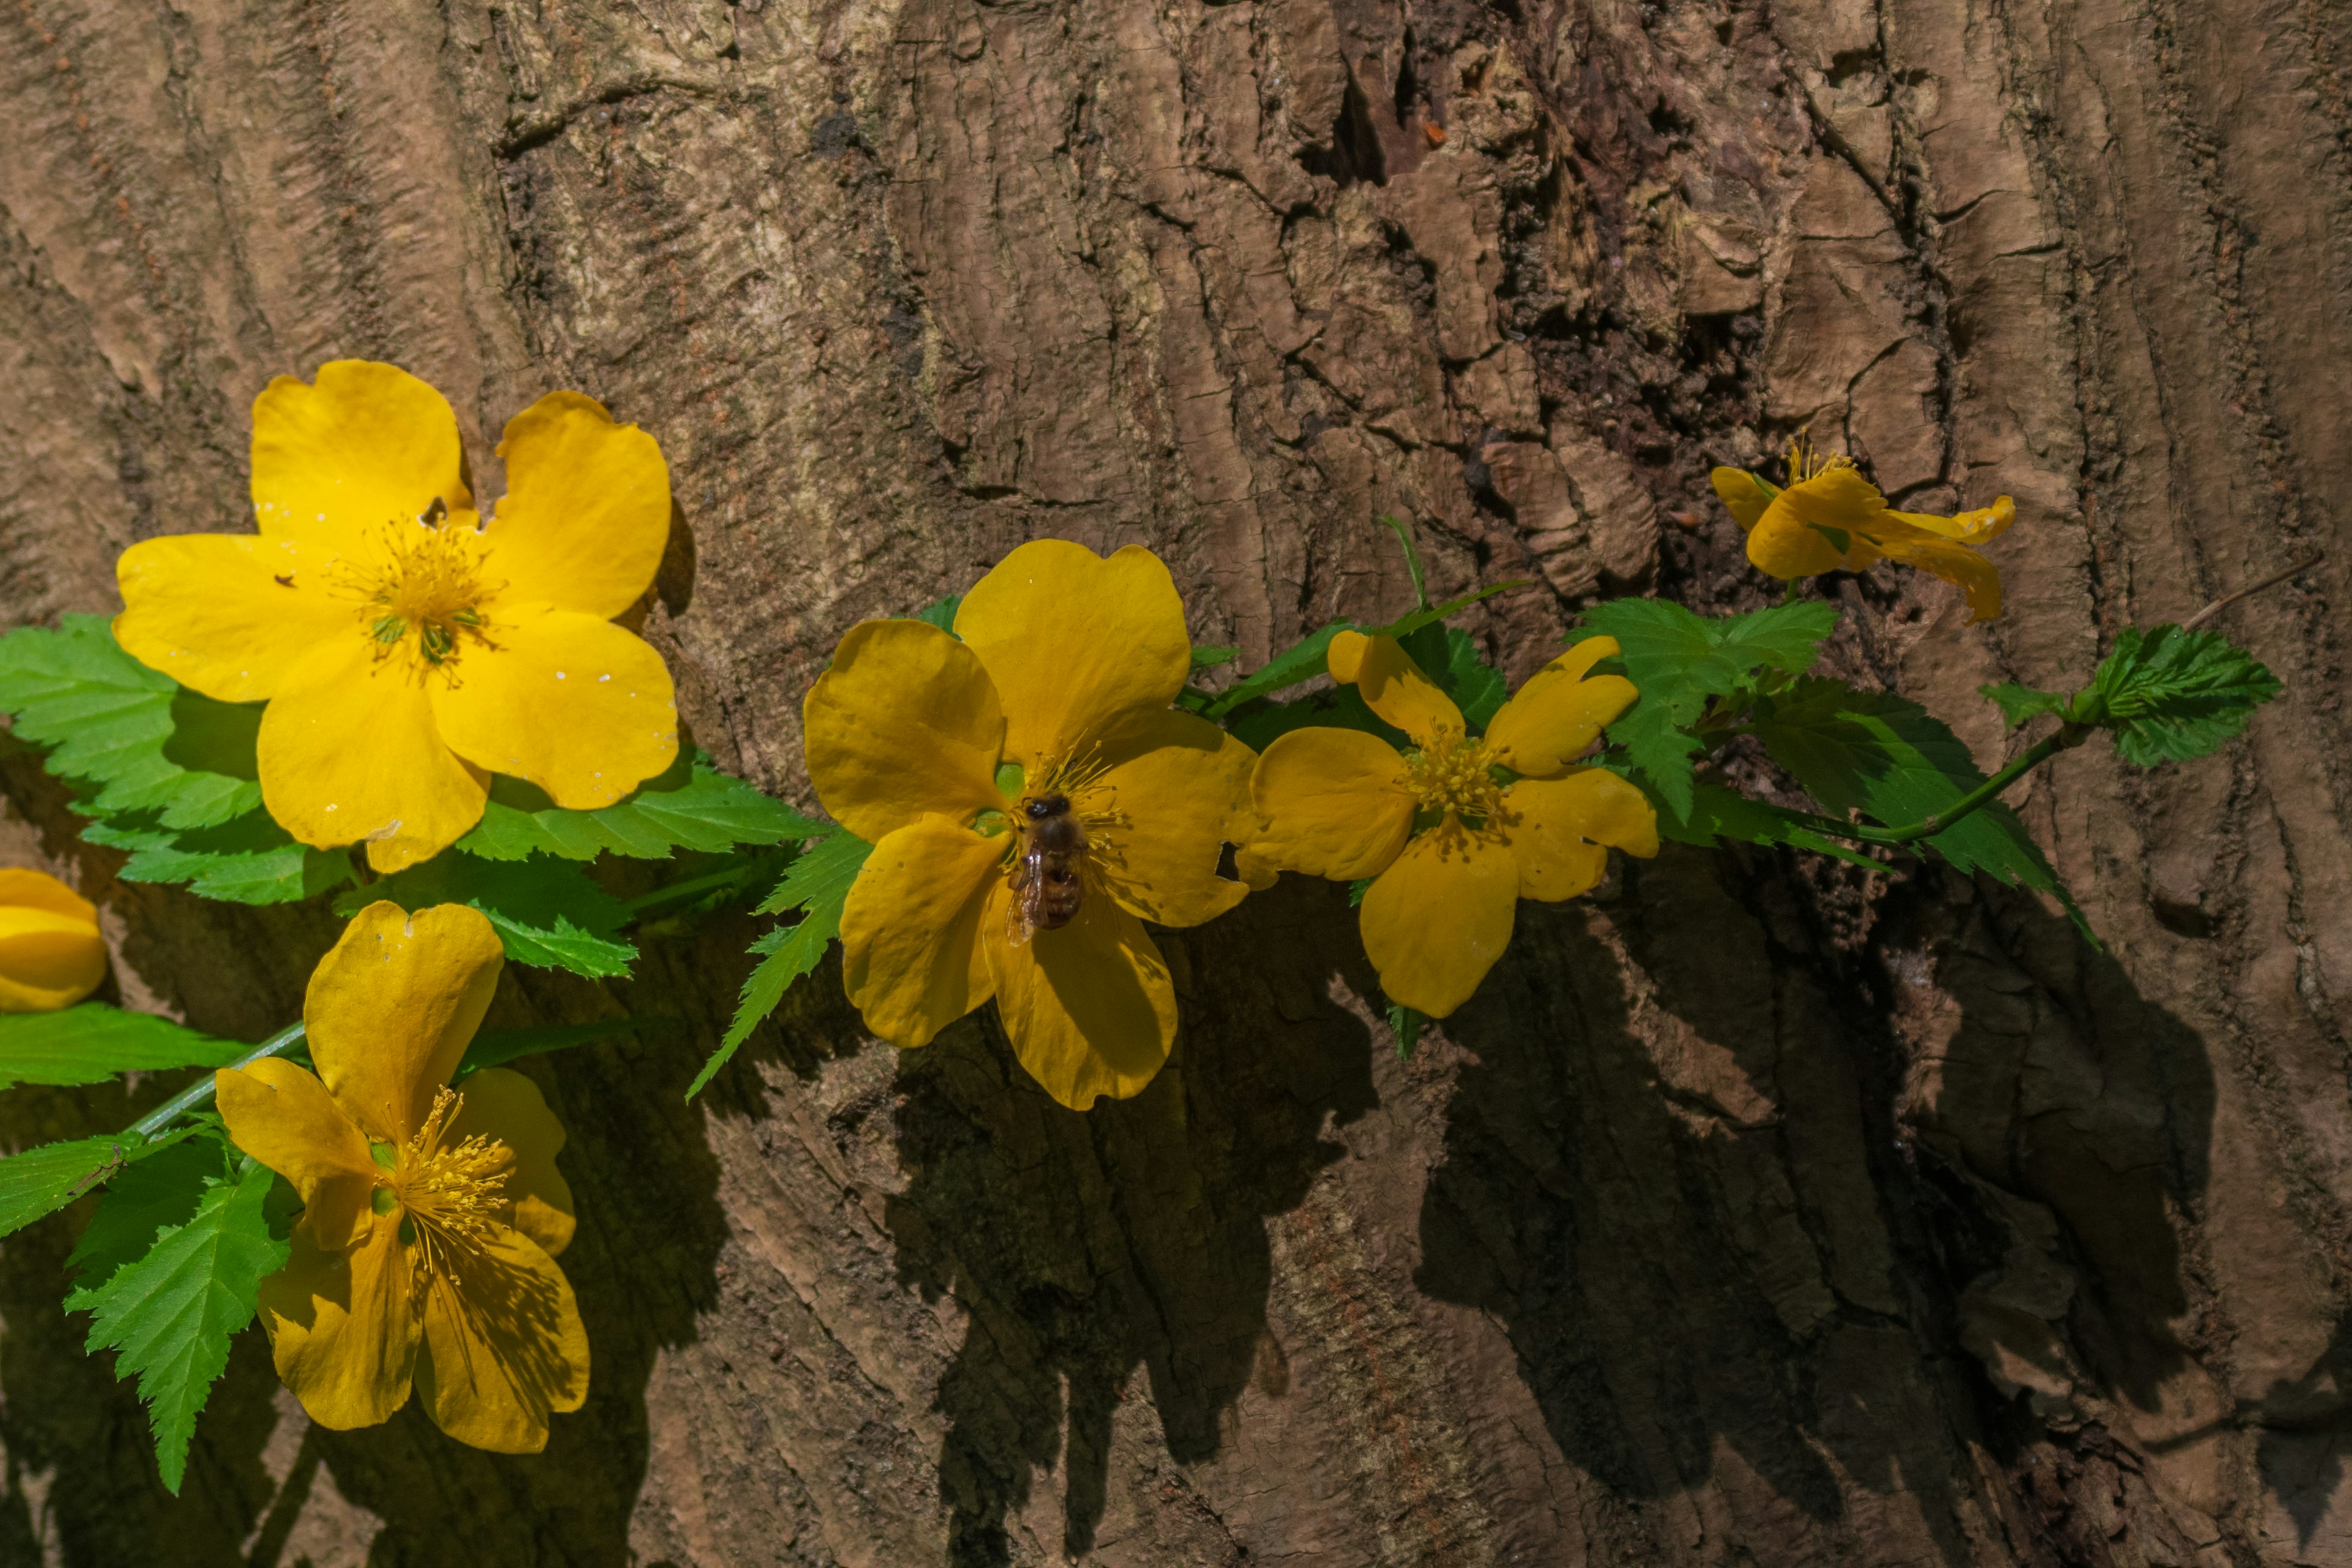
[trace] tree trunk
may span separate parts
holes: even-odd
[[[1411,591],[1380,512],[1419,518],[1434,593],[1534,579],[1464,619],[1521,679],[1584,604],[1644,590],[1717,611],[1766,599],[1704,477],[1809,425],[1919,510],[2016,497],[2003,620],[1969,629],[1955,593],[1895,570],[1842,581],[1841,672],[1926,702],[1992,763],[2005,743],[1980,682],[2079,683],[2117,626],[2175,618],[2327,545],[2326,563],[2220,618],[2287,687],[2225,754],[2141,774],[2095,743],[2040,774],[2021,807],[2106,943],[2094,950],[2046,903],[1916,865],[1865,877],[1799,855],[1670,849],[1571,905],[1523,905],[1517,943],[1474,1003],[1401,1063],[1341,887],[1296,879],[1166,943],[1186,1020],[1171,1068],[1137,1100],[1071,1115],[1024,1078],[988,1011],[904,1055],[865,1037],[828,963],[692,1107],[681,1091],[725,1025],[760,922],[734,917],[648,937],[636,979],[603,986],[510,968],[494,1025],[635,1013],[667,1031],[541,1059],[583,1222],[567,1262],[595,1348],[592,1398],[534,1458],[460,1449],[414,1410],[358,1434],[308,1426],[248,1334],[202,1422],[184,1497],[161,1491],[137,1402],[57,1306],[78,1213],[5,1244],[0,1564],[1874,1563],[2352,1563],[2352,1062],[2338,1010],[2352,994],[2342,605],[2352,464],[2352,10],[2328,0],[16,0],[0,10],[0,619],[113,608],[112,558],[155,532],[242,530],[249,403],[268,378],[345,355],[396,361],[451,395],[488,497],[500,423],[546,389],[579,387],[660,438],[681,509],[647,631],[672,662],[691,737],[726,766],[800,801],[799,698],[843,630],[961,589],[1022,539],[1150,544],[1171,563],[1202,640],[1259,660],[1328,617],[1392,616]],[[124,997],[251,1040],[289,1020],[336,923],[319,908],[252,911],[114,879],[120,858],[76,846],[64,795],[20,747],[5,763],[10,859],[54,864],[105,906]],[[119,1127],[153,1086],[0,1100],[6,1144]]]

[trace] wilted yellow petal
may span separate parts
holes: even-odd
[[[1406,762],[1387,742],[1360,731],[1315,726],[1290,731],[1272,741],[1255,769],[1251,793],[1262,826],[1249,847],[1253,858],[1265,866],[1344,880],[1376,875],[1396,858],[1410,834],[1416,798],[1406,786]]]
[[[503,1143],[513,1156],[501,1194],[513,1206],[513,1224],[551,1257],[562,1255],[576,1228],[572,1194],[554,1163],[566,1140],[564,1131],[535,1083],[524,1074],[508,1068],[488,1068],[468,1074],[457,1087],[463,1101],[443,1142],[452,1145],[478,1135]]]
[[[438,500],[452,512],[472,506],[462,474],[462,449],[455,416],[438,391],[394,365],[339,360],[320,366],[315,386],[284,375],[274,379],[254,402],[251,490],[261,534],[321,546],[321,552],[355,550],[388,523],[415,521]]]
[[[478,1448],[502,1453],[538,1453],[545,1447],[551,1412],[576,1410],[585,1400],[590,1371],[589,1346],[572,1290],[561,1268],[537,1243],[520,1231],[500,1226],[478,1249],[452,1251],[448,1272],[435,1279],[423,1305],[424,1351],[414,1366],[416,1389],[428,1415],[450,1436]]]
[[[1209,721],[1172,710],[1145,713],[1129,721],[1099,752],[1107,769],[1076,804],[1083,812],[1115,812],[1119,819],[1095,831],[1087,856],[1115,897],[1131,911],[1161,926],[1195,926],[1234,907],[1248,893],[1247,884],[1217,875],[1223,844],[1236,829],[1237,808],[1246,802],[1255,752]]]
[[[1711,482],[1717,495],[1744,530],[1753,530],[1773,499],[1773,492],[1755,475],[1746,470],[1726,467],[1717,467],[1710,472]]]
[[[497,453],[505,459],[508,489],[488,524],[488,571],[505,583],[504,601],[537,602],[608,620],[631,606],[652,584],[666,548],[671,520],[671,494],[666,463],[655,437],[633,425],[616,425],[601,404],[577,392],[551,392],[508,422]]]
[[[397,1239],[402,1215],[396,1211],[372,1218],[363,1240],[347,1252],[322,1251],[297,1228],[288,1267],[262,1281],[257,1297],[260,1312],[270,1337],[277,1371],[313,1421],[331,1430],[349,1430],[383,1423],[408,1401],[421,1330],[411,1297],[411,1251]]]
[[[1369,707],[1383,720],[1406,732],[1417,746],[1429,747],[1441,731],[1459,736],[1466,730],[1459,708],[1424,676],[1393,637],[1342,631],[1334,637],[1327,652],[1327,666],[1335,681],[1356,686]]]
[[[365,638],[360,605],[350,595],[335,594],[329,568],[336,552],[289,539],[248,535],[184,534],[149,539],[132,545],[117,559],[118,584],[126,607],[111,625],[117,642],[134,658],[202,694],[232,703],[261,700],[274,696],[289,670],[315,647],[331,638]]]
[[[529,780],[565,810],[590,810],[611,805],[669,766],[678,750],[672,680],[659,655],[635,634],[595,615],[500,600],[489,622],[490,646],[465,649],[455,679],[427,681],[434,722],[446,747],[479,769]]]
[[[1639,693],[1622,676],[1587,676],[1591,665],[1620,651],[1615,638],[1587,638],[1539,670],[1499,710],[1485,735],[1489,761],[1526,776],[1555,776],[1598,738],[1601,730],[1633,705]]]
[[[2002,609],[2002,592],[1997,567],[1967,544],[1941,538],[1901,535],[1884,538],[1879,546],[1885,558],[1906,564],[1963,589],[1972,622],[1998,618]]]
[[[1016,945],[1008,941],[1004,917],[1012,895],[1001,885],[990,898],[982,930],[1006,1031],[1024,1068],[1063,1105],[1083,1111],[1102,1095],[1119,1100],[1139,1093],[1158,1072],[1169,1054],[1178,1019],[1172,984],[1161,956],[1139,921],[1109,899],[1086,898],[1072,922]]]
[[[1389,998],[1434,1019],[1447,1016],[1471,996],[1506,947],[1513,931],[1519,878],[1517,863],[1506,845],[1470,832],[1452,818],[1415,837],[1391,866],[1373,880],[1363,900],[1360,924],[1365,950]]]
[[[1036,776],[1042,763],[1069,763],[1136,712],[1169,708],[1189,677],[1191,650],[1182,605],[1165,565],[1148,550],[1128,545],[1106,559],[1079,544],[1039,539],[1014,549],[976,584],[959,606],[954,630],[981,659],[994,685],[1006,719],[1005,754]]]
[[[875,846],[848,894],[842,918],[845,989],[876,1035],[900,1047],[919,1047],[988,999],[995,989],[983,950],[982,925],[991,887],[1002,885],[1008,839],[984,837],[936,814],[888,834]]]
[[[1606,874],[1606,846],[1643,858],[1655,856],[1658,847],[1654,810],[1641,790],[1612,772],[1583,768],[1557,780],[1520,780],[1505,794],[1505,810],[1498,820],[1518,868],[1518,897],[1556,901],[1588,891]]]
[[[1969,544],[1980,544],[2006,531],[2016,521],[2013,499],[2001,495],[1989,507],[1961,511],[1949,517],[1890,510],[1888,516],[1893,521],[1944,538]]]
[[[386,900],[363,908],[313,973],[303,1008],[310,1054],[336,1103],[375,1142],[404,1144],[429,1111],[436,1094],[454,1072],[487,1010],[504,961],[500,940],[488,918],[469,906],[440,905],[411,914]]]
[[[401,658],[376,658],[365,636],[322,642],[291,670],[264,714],[257,742],[260,781],[268,813],[298,841],[320,848],[366,841],[371,867],[389,872],[427,858],[457,840],[479,820],[488,794],[488,777],[456,755],[442,740],[434,719],[430,689]]]
[[[236,1146],[292,1184],[305,1206],[299,1228],[319,1247],[336,1251],[349,1246],[370,1220],[370,1204],[381,1167],[372,1159],[366,1136],[334,1101],[323,1083],[309,1070],[282,1059],[266,1058],[240,1069],[220,1069],[215,1076],[216,1107]]]
[[[804,744],[812,785],[827,812],[853,833],[873,843],[934,813],[967,825],[979,811],[1010,809],[993,780],[1005,725],[996,689],[974,650],[936,627],[911,619],[862,622],[844,637],[827,670],[803,700]]]
[[[83,999],[104,980],[109,953],[93,906],[52,876],[27,868],[0,868],[0,1013],[50,1012]]]

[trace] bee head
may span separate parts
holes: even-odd
[[[1033,798],[1024,803],[1024,813],[1032,821],[1040,821],[1066,814],[1069,809],[1069,803],[1066,797],[1058,794]]]

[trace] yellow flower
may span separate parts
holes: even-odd
[[[489,1002],[502,963],[500,942],[486,916],[454,904],[410,913],[381,901],[362,910],[313,974],[304,1002],[308,1043],[318,1074],[277,1058],[216,1073],[217,1107],[236,1146],[291,1182],[304,1204],[287,1267],[263,1282],[258,1301],[279,1375],[315,1422],[336,1431],[384,1422],[418,1389],[432,1420],[458,1441],[503,1453],[543,1449],[551,1412],[578,1409],[587,1392],[589,1350],[571,1287],[554,1260],[574,1232],[571,1192],[553,1163],[564,1134],[530,1079],[507,1069],[487,1068],[446,1088]]]
[[[614,622],[651,584],[667,542],[671,506],[666,466],[654,438],[577,393],[550,393],[509,423],[497,452],[505,459],[509,491],[488,521],[475,513],[455,416],[435,389],[392,365],[343,360],[320,366],[315,386],[280,376],[255,400],[251,487],[259,533],[170,535],[132,545],[117,565],[126,609],[113,623],[117,641],[141,661],[221,701],[268,701],[257,741],[265,805],[296,840],[320,848],[362,842],[376,870],[397,870],[451,845],[480,818],[490,772],[526,778],[568,809],[607,805],[670,763],[677,749],[672,683],[657,654]]]
[[[103,980],[109,958],[94,907],[54,877],[31,869],[0,868],[0,1014],[56,1011],[83,999]]]
[[[2001,613],[2001,592],[1997,569],[1975,549],[2011,527],[2016,513],[2011,497],[1999,496],[1992,506],[1945,517],[1895,511],[1843,456],[1817,458],[1801,437],[1790,445],[1790,486],[1776,492],[1756,476],[1739,468],[1716,468],[1711,474],[1715,490],[1748,532],[1748,557],[1760,571],[1784,581],[1840,570],[1861,571],[1883,558],[1909,564],[1963,589],[1974,621],[1990,620]]]
[[[1559,901],[1590,889],[1605,873],[1607,846],[1646,858],[1658,851],[1654,809],[1639,790],[1610,771],[1570,765],[1638,695],[1622,677],[1586,675],[1595,663],[1620,651],[1614,638],[1591,637],[1538,671],[1496,715],[1483,737],[1470,737],[1456,704],[1425,679],[1393,637],[1343,632],[1331,643],[1328,666],[1336,681],[1354,685],[1375,713],[1410,736],[1414,749],[1403,753],[1371,733],[1338,728],[1298,729],[1274,740],[1257,763],[1252,788],[1260,830],[1250,849],[1258,863],[1341,880],[1372,879],[1362,900],[1359,929],[1389,999],[1434,1018],[1447,1016],[1473,994],[1511,938],[1519,898]]]
[[[835,820],[876,847],[847,897],[842,922],[846,990],[872,1030],[900,1047],[918,1047],[993,995],[1022,1065],[1059,1100],[1075,1110],[1140,1091],[1167,1058],[1177,1019],[1171,977],[1143,921],[1177,928],[1201,923],[1237,903],[1247,889],[1216,874],[1223,843],[1239,835],[1252,752],[1204,720],[1171,709],[1191,669],[1183,606],[1163,563],[1134,545],[1105,559],[1075,543],[1046,540],[1014,549],[962,599],[953,636],[916,620],[867,621],[853,627],[803,703],[807,761],[814,790]],[[1032,805],[1058,796],[1084,830],[1076,909],[1066,925],[1034,931],[1022,918],[1021,865]]]

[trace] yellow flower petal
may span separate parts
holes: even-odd
[[[1974,623],[1998,618],[2002,609],[2002,592],[1997,567],[1966,543],[1933,537],[1895,536],[1883,539],[1879,547],[1885,557],[1925,572],[1962,589]]]
[[[397,1240],[401,1216],[396,1211],[373,1217],[362,1241],[347,1252],[321,1251],[297,1228],[288,1267],[261,1281],[257,1304],[270,1337],[277,1371],[314,1422],[334,1431],[380,1425],[407,1402],[416,1359],[421,1328],[411,1300],[411,1252]]]
[[[133,658],[205,695],[233,703],[274,697],[289,670],[314,647],[331,638],[364,637],[358,603],[333,594],[327,567],[332,553],[315,547],[306,550],[294,540],[247,535],[188,534],[151,539],[132,545],[117,559],[118,582],[126,608],[112,623],[116,640]]]
[[[1008,839],[986,837],[936,814],[885,836],[870,855],[848,894],[842,919],[845,989],[872,1031],[898,1047],[925,1046],[944,1027],[986,1001],[994,991],[981,931],[991,886],[1002,886]]]
[[[268,1058],[240,1069],[221,1069],[215,1074],[215,1103],[236,1146],[292,1184],[305,1206],[299,1228],[318,1247],[331,1251],[348,1247],[370,1221],[370,1204],[381,1168],[371,1157],[368,1139],[336,1103],[320,1079],[309,1070],[281,1059]]]
[[[1598,738],[1602,728],[1630,709],[1639,693],[1622,676],[1586,676],[1593,664],[1620,651],[1615,638],[1594,637],[1579,644],[1531,677],[1496,714],[1485,735],[1489,760],[1525,776],[1555,776]]]
[[[29,868],[0,868],[0,1013],[50,1012],[83,999],[104,980],[109,953],[92,905],[55,878]]]
[[[1019,546],[983,576],[961,603],[954,629],[984,664],[1007,716],[1005,754],[1037,776],[1041,763],[1069,762],[1135,711],[1164,709],[1171,704],[1190,674],[1190,647],[1182,605],[1165,565],[1148,550],[1128,545],[1105,560],[1079,544],[1042,539]]]
[[[478,1448],[501,1453],[538,1453],[546,1446],[550,1412],[576,1410],[584,1402],[589,1378],[589,1346],[572,1290],[559,1266],[530,1237],[501,1226],[478,1251],[453,1250],[449,1273],[435,1279],[423,1305],[425,1352],[415,1363],[415,1384],[425,1410],[446,1435]]]
[[[380,871],[398,870],[452,844],[478,822],[487,796],[487,777],[457,756],[441,739],[433,717],[431,690],[397,658],[376,661],[368,638],[355,635],[321,644],[293,668],[264,713],[257,742],[260,783],[268,813],[298,841],[320,848],[367,841],[369,863]]]
[[[1415,837],[1394,863],[1373,881],[1362,902],[1360,925],[1365,949],[1390,999],[1436,1019],[1447,1016],[1472,994],[1507,945],[1515,921],[1519,878],[1517,865],[1506,845],[1471,833],[1451,818]]]
[[[506,460],[508,489],[488,525],[488,573],[505,581],[507,600],[547,603],[608,621],[635,602],[652,584],[664,552],[671,521],[671,495],[666,462],[654,437],[635,426],[617,425],[600,403],[575,392],[551,393],[509,421],[497,453]]]
[[[1217,875],[1223,844],[1239,831],[1237,812],[1246,801],[1255,752],[1207,720],[1171,710],[1144,714],[1129,721],[1101,750],[1106,770],[1076,804],[1083,811],[1114,810],[1124,818],[1097,832],[1087,857],[1114,897],[1131,911],[1156,923],[1177,928],[1198,925],[1235,906],[1250,890],[1244,883]]]
[[[1561,779],[1520,781],[1506,791],[1503,823],[1518,870],[1517,896],[1550,901],[1576,896],[1596,885],[1606,872],[1606,846],[1645,858],[1656,855],[1658,843],[1654,808],[1639,789],[1614,773],[1600,769],[1580,769]]]
[[[537,1084],[521,1073],[508,1068],[488,1068],[469,1074],[456,1086],[463,1103],[443,1141],[446,1147],[478,1135],[504,1143],[513,1156],[502,1194],[513,1205],[512,1224],[554,1258],[566,1248],[576,1229],[572,1194],[554,1162],[567,1138],[562,1126],[547,1105]]]
[[[504,960],[499,938],[486,915],[467,906],[443,905],[410,913],[382,900],[361,910],[312,974],[303,1005],[310,1052],[335,1101],[373,1142],[404,1143],[424,1120],[438,1089],[455,1070],[489,1004]]]
[[[2015,521],[2014,501],[2010,496],[2000,496],[1990,507],[1960,511],[1949,517],[1890,510],[1887,515],[1895,521],[1940,537],[1969,544],[1980,544],[2006,531]]]
[[[677,754],[677,721],[671,679],[658,654],[637,636],[593,614],[500,603],[488,629],[495,646],[467,648],[457,659],[455,679],[428,679],[433,721],[446,747],[478,768],[527,779],[565,809],[590,810],[612,804],[667,767]]]
[[[1744,530],[1753,530],[1773,499],[1773,494],[1755,475],[1746,470],[1717,466],[1710,474],[1711,482],[1717,493]]]
[[[875,843],[933,813],[967,824],[982,809],[1008,810],[993,782],[1004,725],[996,690],[975,651],[940,629],[910,619],[861,622],[843,638],[827,670],[803,701],[804,744],[811,784],[827,812],[856,836]]]
[[[1023,1067],[1058,1100],[1073,1110],[1088,1110],[1099,1096],[1126,1099],[1145,1088],[1167,1058],[1178,1020],[1172,983],[1156,945],[1137,918],[1108,899],[1087,897],[1070,923],[1014,946],[1007,938],[1005,916],[1012,895],[1001,884],[989,900],[982,928],[1004,1026]]]
[[[1344,880],[1376,875],[1394,861],[1409,837],[1416,799],[1407,788],[1405,760],[1387,742],[1360,731],[1315,727],[1288,731],[1273,741],[1255,766],[1251,790],[1261,826],[1249,849],[1253,858],[1265,866]]]
[[[1466,730],[1457,705],[1425,678],[1394,637],[1342,631],[1334,637],[1327,656],[1328,667],[1335,681],[1356,685],[1365,701],[1381,719],[1405,731],[1418,746],[1428,747],[1441,731],[1459,736]]]
[[[1885,510],[1879,494],[1852,469],[1840,467],[1780,491],[1748,534],[1747,551],[1751,563],[1768,574],[1785,581],[1840,570],[1860,570],[1876,558],[1864,535],[1864,526]],[[1843,548],[1822,529],[1835,530],[1846,542]]]
[[[433,387],[391,364],[340,360],[320,365],[315,386],[281,375],[257,395],[254,407],[251,490],[261,534],[318,543],[328,551],[355,549],[387,523],[415,521],[438,499],[452,511],[470,507],[457,426],[450,406]]]

